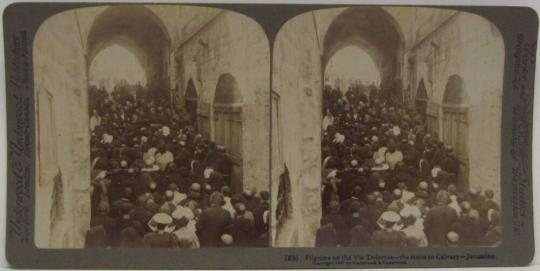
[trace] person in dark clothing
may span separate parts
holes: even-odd
[[[329,208],[329,212],[323,215],[321,219],[321,225],[332,224],[336,232],[336,241],[338,245],[343,246],[348,245],[350,237],[349,234],[350,229],[349,229],[346,218],[340,214],[340,204],[336,201],[331,201]]]
[[[210,207],[207,209],[202,211],[196,225],[200,241],[201,247],[218,247],[220,242],[220,238],[224,231],[227,226],[231,223],[231,217],[229,212],[222,208],[223,203],[224,203],[222,195],[218,192],[214,192],[210,197]]]
[[[124,204],[119,207],[120,217],[116,220],[115,227],[112,233],[112,246],[117,247],[119,246],[122,238],[121,233],[124,229],[128,227],[132,227],[137,230],[138,234],[142,234],[146,231],[141,223],[131,218],[132,205]]]
[[[256,230],[253,224],[252,216],[242,216],[234,219],[233,223],[228,226],[225,231],[232,235],[235,241],[234,246],[239,247],[252,247],[256,246],[255,242],[257,238],[256,239],[257,234]]]
[[[354,226],[351,230],[350,247],[368,247],[372,245],[372,238],[370,233],[364,226],[359,224],[359,225]]]
[[[119,247],[124,248],[141,248],[145,247],[145,245],[144,241],[141,237],[139,232],[133,227],[132,228],[131,226],[124,229],[120,232],[121,238],[120,244]]]
[[[317,230],[316,235],[315,246],[318,247],[336,247],[337,243],[336,236],[336,231],[334,227],[331,223],[327,223]]]
[[[85,243],[85,248],[106,248],[107,246],[107,239],[105,227],[102,225],[96,225],[98,226],[91,227],[86,234]]]
[[[450,202],[449,194],[445,191],[440,191],[437,195],[437,206],[434,207],[427,212],[426,217],[424,221],[424,227],[426,235],[428,239],[428,244],[431,246],[445,246],[446,242],[446,234],[450,231],[450,227],[453,223],[457,221],[457,214],[455,210],[448,206]]]
[[[115,220],[109,216],[109,206],[107,202],[102,202],[98,207],[97,214],[91,218],[90,223],[91,228],[99,226],[103,226],[106,235],[105,242],[106,247],[112,245],[113,234],[116,224]]]
[[[460,216],[457,221],[450,226],[450,230],[456,232],[460,237],[460,245],[467,246],[478,244],[478,242],[483,236],[483,230],[480,224],[479,215],[477,210],[473,209],[470,209],[466,212],[462,212],[461,218]]]

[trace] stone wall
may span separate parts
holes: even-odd
[[[71,11],[50,18],[40,26],[34,40],[33,61],[37,109],[38,151],[38,159],[37,164],[39,177],[36,181],[36,196],[35,243],[38,248],[82,247],[84,243],[84,236],[90,220],[90,173],[89,148],[81,148],[81,146],[89,146],[88,111],[86,86],[87,80],[83,46],[80,37],[76,14]]]
[[[504,43],[498,29],[491,23],[479,16],[464,12],[455,14],[447,23],[442,25],[433,33],[416,45],[414,49],[407,52],[408,57],[412,57],[417,64],[417,69],[409,71],[417,78],[413,90],[417,90],[419,81],[423,78],[428,93],[429,101],[433,110],[438,110],[438,115],[442,117],[442,108],[443,98],[448,78],[453,75],[459,75],[464,81],[468,97],[469,147],[469,181],[471,186],[482,186],[483,189],[490,188],[495,190],[497,197],[500,197],[500,154],[503,74],[504,66]],[[439,117],[438,135],[442,139],[443,130],[442,122]],[[439,44],[438,49],[432,44]]]
[[[320,146],[320,128],[322,117],[322,90],[321,49],[318,43],[317,34],[312,14],[298,16],[286,23],[281,29],[276,39],[273,52],[273,89],[279,96],[279,120],[273,122],[281,126],[282,163],[273,163],[272,178],[272,231],[274,235],[274,246],[293,246],[308,247],[314,245],[314,235],[318,227],[321,207],[320,199],[321,169]],[[275,214],[279,181],[279,176],[283,171],[283,163],[288,167],[291,184],[292,213],[290,217],[280,229],[276,229],[275,225],[276,221]]]
[[[175,52],[175,59],[181,59],[176,70],[180,72],[175,76],[180,87],[180,93],[183,98],[189,80],[193,79],[199,100],[198,110],[212,119],[212,107],[216,88],[220,75],[228,73],[232,75],[238,83],[242,96],[242,119],[243,181],[245,189],[270,190],[268,181],[269,175],[269,129],[270,57],[269,45],[265,34],[260,26],[250,18],[235,12],[224,11],[218,14],[207,14],[211,20],[198,17],[200,21],[207,22],[200,29],[182,30],[182,33],[193,33],[192,37],[184,36],[185,42],[179,44]],[[210,134],[213,139],[213,120],[210,124]]]

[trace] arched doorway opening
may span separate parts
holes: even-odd
[[[401,51],[404,46],[404,40],[401,29],[393,17],[386,11],[379,7],[355,7],[347,9],[334,18],[327,31],[323,41],[324,48],[322,60],[323,71],[325,72],[331,58],[342,49],[352,45],[360,48],[368,54],[377,68],[380,74],[380,87],[384,96],[389,97],[393,97],[400,100],[401,96],[398,91],[400,90],[399,70],[399,59]]]
[[[115,44],[101,50],[94,58],[89,67],[89,108],[99,110],[98,105],[101,100],[112,95],[131,95],[135,97],[143,95],[142,90],[146,85],[147,72],[141,63],[141,59],[129,49]]]
[[[350,45],[340,49],[330,58],[324,72],[325,76],[325,85],[328,85],[340,90],[344,96],[349,90],[354,93],[366,95],[366,97],[370,95],[370,90],[375,88],[378,89],[380,85],[380,73],[378,67],[371,56],[367,52],[357,45]]]
[[[468,179],[469,149],[468,145],[469,137],[468,118],[469,105],[468,96],[465,89],[464,80],[458,75],[451,75],[447,81],[443,98],[442,111],[442,140],[447,146],[451,146],[456,156],[461,163],[457,178],[459,187],[463,189],[468,189]]]
[[[192,79],[190,79],[187,85],[185,96],[184,101],[185,99],[185,107],[188,114],[189,112],[192,122],[192,123],[196,123],[197,118],[197,114],[198,96],[195,86]]]
[[[233,164],[229,175],[231,187],[234,191],[243,191],[242,168],[243,161],[242,136],[242,96],[237,82],[234,76],[228,73],[219,76],[214,96],[213,105],[214,129],[214,139],[215,143],[224,147],[229,154]]]
[[[426,114],[427,110],[428,97],[426,88],[424,82],[423,78],[419,84],[417,89],[416,96],[416,110],[418,114],[419,114],[425,119]]]
[[[145,7],[141,6],[111,6],[97,16],[90,29],[87,40],[87,68],[94,62],[95,57],[103,50],[113,45],[118,45],[123,47],[135,55],[145,70],[147,86],[152,92],[151,97],[157,99],[170,100],[168,92],[169,88],[168,71],[167,73],[170,45],[170,38],[166,29],[163,23],[152,11]]]

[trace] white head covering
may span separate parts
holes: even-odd
[[[153,165],[155,161],[155,158],[152,156],[151,156],[146,159],[145,160],[145,164],[148,166]]]
[[[194,215],[192,210],[190,208],[179,206],[172,214],[172,218],[175,218],[173,219],[178,220],[184,217],[189,220],[193,220],[194,219]]]
[[[209,179],[211,175],[214,170],[210,167],[208,167],[204,170],[203,174],[205,179]]]
[[[148,223],[149,228],[153,231],[155,232],[157,230],[157,226],[158,224],[169,225],[173,222],[173,220],[171,216],[165,213],[156,213]],[[167,227],[166,226],[165,231],[170,232],[174,231],[174,227]]]
[[[337,175],[337,170],[333,169],[335,170],[330,171],[326,178],[328,179],[329,178],[335,178]]]
[[[392,131],[394,136],[399,136],[401,132],[400,131],[400,130],[399,126],[396,125],[392,127]]]
[[[436,167],[433,168],[431,172],[433,177],[437,177],[438,173],[441,171],[441,168],[436,166]]]
[[[168,136],[170,133],[170,128],[167,126],[163,126],[161,130],[163,135],[164,136]]]
[[[400,216],[404,218],[411,216],[415,217],[416,218],[420,218],[421,216],[421,212],[419,208],[415,206],[413,206],[406,204],[400,212]]]
[[[396,230],[398,230],[403,226],[398,223],[399,221],[400,223],[401,218],[399,214],[393,211],[387,211],[383,213],[378,220],[377,223],[382,229],[386,229],[386,227],[385,223],[387,222],[394,223],[393,229]]]

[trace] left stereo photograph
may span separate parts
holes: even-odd
[[[176,5],[114,5],[71,9],[47,18],[38,29],[33,42],[33,73],[35,97],[36,161],[35,205],[35,245],[39,248],[132,248],[267,247],[269,243],[269,163],[270,55],[268,38],[260,25],[246,15],[216,8]]]

